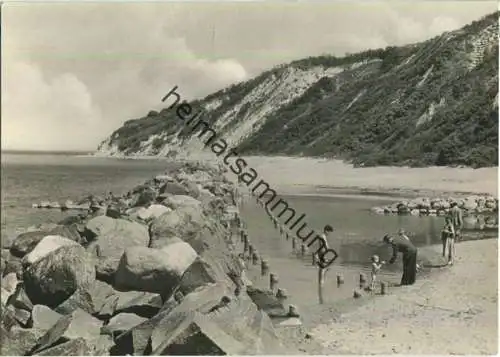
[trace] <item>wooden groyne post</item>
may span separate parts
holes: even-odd
[[[367,279],[366,281],[366,275],[364,273],[360,273],[359,277],[359,281],[360,287],[363,287],[366,283]]]
[[[253,255],[255,251],[255,249],[253,245],[251,244],[249,244],[249,259],[252,259]]]
[[[277,288],[279,280],[277,275],[275,273],[271,273],[270,276],[270,290],[274,292],[275,289]]]
[[[245,235],[244,246],[243,252],[245,253],[249,252],[250,248],[249,239],[248,241],[248,236]]]
[[[305,244],[303,242],[301,245],[301,256],[303,257],[305,256],[307,252],[307,248]]]
[[[281,302],[282,302],[288,298],[288,296],[286,290],[281,288],[279,288],[277,289],[276,298]]]
[[[315,265],[317,265],[318,255],[315,253],[313,253],[312,256],[312,263],[313,267]]]
[[[325,280],[325,277],[326,269],[324,269],[320,267],[318,267],[318,295],[319,303],[322,304],[323,304],[324,301],[323,296],[323,292]]]
[[[344,278],[342,274],[337,274],[337,284],[338,286],[344,284]]]
[[[253,265],[257,265],[259,260],[259,256],[257,251],[254,251],[252,255],[252,261]]]
[[[289,305],[288,317],[296,317],[296,318],[300,317],[297,307],[294,305]]]
[[[381,295],[385,295],[387,292],[387,283],[382,281],[380,284],[381,291]]]
[[[261,275],[264,276],[268,274],[269,272],[269,265],[267,261],[268,260],[261,259]]]

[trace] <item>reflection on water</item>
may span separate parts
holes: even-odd
[[[329,243],[339,254],[338,260],[328,268],[324,289],[325,303],[341,304],[352,301],[353,289],[359,289],[359,280],[360,272],[370,276],[370,256],[377,253],[383,260],[389,260],[392,250],[381,242],[385,233],[396,233],[399,228],[404,228],[409,234],[413,242],[418,246],[440,243],[440,232],[444,223],[444,217],[386,216],[374,215],[368,210],[373,204],[373,198],[365,199],[360,196],[328,198],[322,197],[300,196],[287,198],[288,203],[297,211],[297,216],[305,212],[308,226],[320,232],[325,224],[331,224],[336,230],[329,238]],[[250,240],[264,258],[269,259],[271,271],[278,274],[281,287],[286,288],[290,296],[288,303],[296,304],[300,311],[306,312],[318,305],[317,284],[317,267],[312,265],[311,256],[301,257],[298,251],[292,251],[292,243],[281,236],[268,217],[263,208],[256,204],[254,199],[249,199],[240,210],[246,223]],[[385,265],[380,274],[380,280],[393,284],[399,284],[402,272],[400,256],[395,265]],[[260,277],[260,268],[249,263],[249,276],[258,287],[268,287],[268,277]],[[343,274],[346,283],[338,287],[336,283],[336,274]],[[465,222],[468,228],[475,225],[470,218]],[[419,279],[427,273],[427,268],[419,273]],[[484,233],[475,236],[480,240]],[[309,254],[316,249],[312,245]],[[381,199],[381,204],[390,203]],[[425,256],[421,250],[420,257]]]
[[[335,230],[329,238],[329,243],[340,255],[337,264],[368,264],[371,255],[377,254],[386,259],[390,258],[391,248],[382,243],[382,237],[388,233],[396,233],[398,229],[403,228],[416,246],[422,246],[441,243],[441,231],[444,225],[444,217],[432,216],[382,216],[371,213],[369,209],[373,204],[373,199],[364,199],[360,196],[319,197],[305,196],[287,197],[287,201],[296,211],[298,217],[302,212],[306,214],[305,222],[319,234],[325,224],[331,224]],[[250,199],[248,203],[243,206],[242,213],[248,225],[250,237],[259,246],[266,250],[266,254],[278,257],[284,257],[292,254],[290,250],[291,244],[284,244],[277,231],[268,218],[263,208],[256,204]],[[484,228],[498,223],[498,216],[464,217],[464,231]],[[381,199],[380,205],[388,204],[393,201]],[[284,216],[282,222],[288,218]],[[316,247],[311,246],[313,252]]]

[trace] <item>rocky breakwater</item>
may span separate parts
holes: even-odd
[[[371,212],[378,214],[388,214],[411,215],[419,216],[420,215],[433,215],[444,216],[449,210],[453,202],[457,203],[458,207],[462,209],[466,215],[475,215],[479,214],[492,215],[498,212],[498,198],[491,196],[485,196],[476,195],[459,198],[452,198],[454,197],[442,198],[439,197],[435,198],[422,197],[409,200],[405,200],[399,201],[387,206],[381,207],[372,207]]]
[[[59,223],[33,227],[2,248],[1,261],[2,282],[1,305],[1,355],[146,355],[281,354],[290,353],[278,339],[269,316],[258,307],[246,289],[250,283],[244,274],[244,264],[235,250],[234,235],[239,238],[243,231],[237,207],[239,193],[218,169],[199,163],[186,163],[180,167],[152,179],[120,197],[105,198],[100,209],[69,217]]]

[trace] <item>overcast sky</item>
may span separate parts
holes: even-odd
[[[448,30],[452,30],[497,10],[497,2],[475,1],[453,1],[327,2],[288,1],[279,3],[248,2],[174,3],[4,3],[2,9],[2,149],[67,150],[93,150],[101,141],[126,120],[143,116],[151,109],[161,107],[161,98],[173,85],[178,85],[180,94],[186,98],[200,97],[233,83],[248,79],[275,65],[304,57],[328,53],[339,56],[367,49],[410,43],[427,39]]]

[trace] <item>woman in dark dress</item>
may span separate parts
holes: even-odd
[[[392,265],[395,261],[399,252],[403,254],[403,274],[401,282],[401,285],[411,285],[415,283],[417,270],[417,248],[409,240],[400,238],[400,237],[395,238],[390,235],[386,235],[383,239],[385,243],[386,243],[392,246],[393,252],[391,259],[388,261]]]

